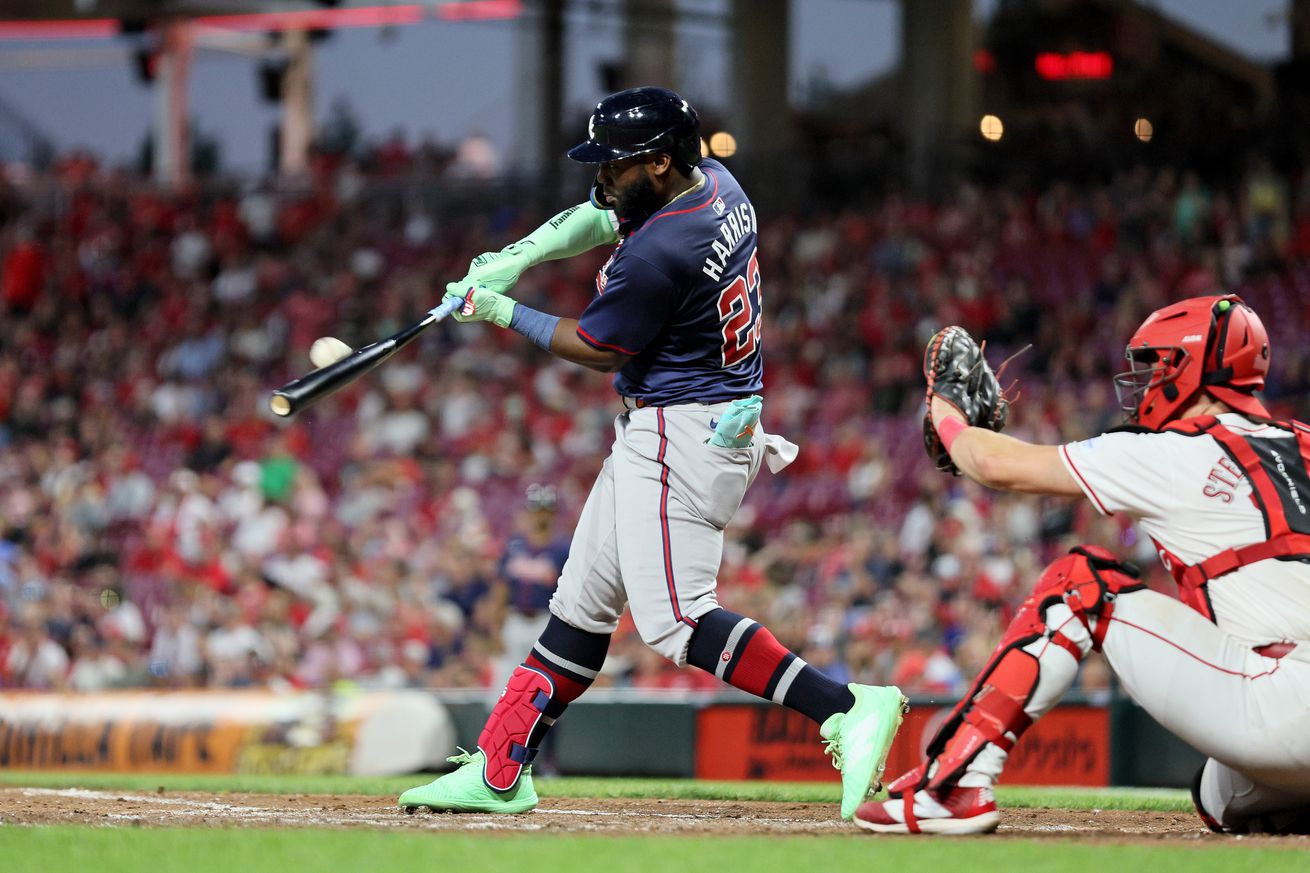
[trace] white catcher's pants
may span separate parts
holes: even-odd
[[[1281,659],[1256,654],[1252,642],[1229,634],[1178,600],[1147,589],[1121,594],[1115,602],[1102,651],[1129,695],[1163,726],[1208,757],[1201,788],[1202,802],[1207,812],[1225,826],[1248,816],[1310,805],[1310,642],[1303,642]],[[1035,719],[1053,707],[1076,677],[1077,665],[1072,655],[1057,645],[1035,644],[1040,669],[1038,685],[1024,711]],[[987,785],[999,776],[1006,755],[991,744],[970,765],[962,785],[981,777]],[[1091,638],[1062,606],[1047,613],[1084,652],[1090,648]]]
[[[1269,658],[1256,653],[1250,641],[1235,638],[1177,600],[1152,591],[1136,591],[1118,598],[1102,650],[1129,694],[1161,724],[1207,756],[1246,775],[1255,782],[1310,797],[1310,643],[1302,643],[1282,658]]]

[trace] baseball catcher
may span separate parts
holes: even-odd
[[[1191,298],[1151,314],[1127,344],[1128,370],[1114,379],[1129,426],[1065,446],[1032,445],[995,432],[1005,421],[1006,403],[979,353],[958,327],[935,335],[925,358],[930,405],[926,443],[934,462],[992,488],[1086,499],[1102,514],[1123,513],[1140,523],[1179,586],[1180,600],[1148,590],[1134,568],[1100,546],[1081,545],[1045,569],[973,685],[929,742],[925,761],[889,784],[891,799],[862,805],[855,822],[875,832],[964,834],[993,831],[1000,821],[992,790],[1017,739],[1067,692],[1088,652],[1101,651],[1129,694],[1155,719],[1209,758],[1194,779],[1192,794],[1198,814],[1211,829],[1235,833],[1310,833],[1310,427],[1300,422],[1272,420],[1258,395],[1271,361],[1268,336],[1257,314],[1236,295]]]

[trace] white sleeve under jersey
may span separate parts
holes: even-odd
[[[1113,432],[1059,447],[1063,462],[1096,509],[1103,514],[1123,513],[1138,520],[1147,536],[1187,564],[1195,564],[1223,550],[1263,541],[1267,537],[1263,517],[1252,498],[1250,482],[1215,439],[1203,434]],[[1210,589],[1219,622],[1251,636],[1281,633],[1288,639],[1310,639],[1310,565],[1270,561],[1238,570]],[[1219,416],[1223,425],[1250,438],[1287,436],[1287,431],[1250,421],[1236,413]],[[1291,609],[1290,622],[1277,620],[1278,611]],[[1251,597],[1262,602],[1248,609],[1238,603]]]

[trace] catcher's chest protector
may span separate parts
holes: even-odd
[[[1286,437],[1258,438],[1244,436],[1227,428],[1215,416],[1204,416],[1173,423],[1162,430],[1191,436],[1207,434],[1215,439],[1252,485],[1251,498],[1263,516],[1267,540],[1242,547],[1225,549],[1190,567],[1156,543],[1169,571],[1180,587],[1180,599],[1213,621],[1214,615],[1206,589],[1208,582],[1250,564],[1269,559],[1310,560],[1310,426],[1294,421],[1269,422],[1269,426],[1289,431]]]

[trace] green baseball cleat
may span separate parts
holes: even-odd
[[[498,792],[488,787],[483,778],[485,756],[480,750],[471,754],[462,750],[460,754],[447,758],[460,767],[428,784],[407,790],[399,798],[399,805],[407,813],[412,814],[420,808],[460,813],[492,813],[515,814],[528,812],[537,806],[538,801],[529,770],[525,769],[515,786],[507,792]]]
[[[842,773],[841,817],[850,820],[873,786],[881,780],[888,751],[908,707],[908,702],[897,686],[884,687],[850,684],[849,688],[855,697],[855,704],[849,711],[832,715],[820,726],[820,733],[825,743],[825,753],[832,755],[834,767]]]

